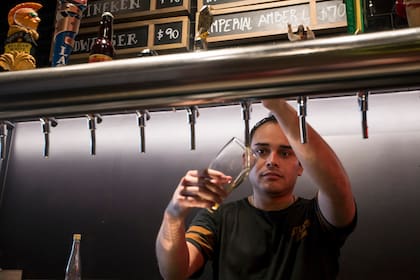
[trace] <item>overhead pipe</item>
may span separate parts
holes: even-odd
[[[415,87],[419,86],[420,66],[420,28],[407,28],[398,30],[378,32],[358,35],[346,35],[307,41],[230,48],[197,52],[116,60],[99,64],[88,64],[72,65],[55,68],[46,68],[0,74],[0,120],[17,121],[36,119],[40,117],[57,117],[84,116],[86,112],[107,114],[129,112],[144,109],[154,109],[230,103],[276,96],[288,97],[307,96],[334,96],[349,95],[362,90],[374,90]]]

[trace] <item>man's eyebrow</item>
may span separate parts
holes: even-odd
[[[284,149],[288,149],[292,150],[292,147],[289,145],[280,145],[279,148]]]
[[[279,148],[282,149],[288,149],[292,150],[292,147],[289,145],[280,145]],[[267,147],[265,146],[270,146],[270,144],[266,143],[256,143],[252,145],[257,146],[262,146]]]

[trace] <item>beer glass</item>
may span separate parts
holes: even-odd
[[[231,192],[241,184],[248,174],[252,166],[251,166],[254,161],[252,159],[252,152],[250,148],[245,146],[238,138],[234,137],[228,141],[218,153],[214,159],[210,163],[208,167],[210,169],[217,170],[224,173],[224,174],[232,177],[232,180],[228,183],[224,185],[225,190],[229,193]],[[215,204],[212,208],[212,210],[216,210],[219,205]]]

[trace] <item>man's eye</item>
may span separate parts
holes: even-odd
[[[291,155],[290,151],[281,151],[280,154],[281,157],[286,158],[290,156]]]
[[[255,148],[254,153],[259,156],[265,155],[267,154],[267,150],[265,149],[261,149],[262,148],[258,149],[256,149]]]

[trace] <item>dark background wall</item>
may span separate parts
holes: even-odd
[[[84,279],[160,279],[155,258],[154,243],[163,212],[181,176],[189,169],[204,168],[222,145],[233,136],[243,139],[243,124],[240,105],[201,109],[197,124],[197,150],[190,151],[189,129],[186,110],[154,112],[146,128],[146,154],[138,153],[138,131],[135,114],[105,116],[97,131],[97,155],[93,157],[89,154],[89,135],[85,118],[64,119],[51,131],[51,150],[49,159],[42,158],[43,137],[39,122],[18,123],[15,131],[6,183],[0,213],[0,268],[23,269],[25,279],[63,279],[66,262],[70,249],[72,232],[82,232],[82,258]],[[420,91],[388,94],[371,94],[368,115],[370,139],[362,139],[359,113],[356,96],[321,99],[310,99],[308,103],[308,120],[334,148],[349,173],[358,207],[359,221],[357,229],[349,238],[342,251],[340,280],[367,279],[420,279],[420,241],[420,221],[417,210],[420,178]],[[312,197],[316,191],[311,181],[304,175],[298,181],[297,194],[304,197]],[[267,113],[260,104],[253,104],[252,125]],[[231,200],[250,194],[250,187],[247,181],[232,194]],[[208,279],[208,272],[203,279]]]
[[[53,38],[55,15],[56,1],[52,0],[39,0],[33,1],[42,4],[43,8],[38,11],[41,21],[38,30],[40,37],[38,41],[38,46],[36,54],[37,63],[37,67],[49,67],[50,65],[49,60],[52,36]],[[374,3],[376,12],[378,16],[373,17],[366,21],[367,27],[366,32],[372,31],[404,27],[407,25],[406,21],[396,16],[393,9],[395,1],[393,0],[375,0]],[[7,17],[9,10],[16,5],[26,1],[8,0],[2,0],[0,6],[0,53],[4,53],[4,41],[5,41],[8,29],[8,24]],[[195,4],[197,0],[190,0]],[[368,1],[364,1],[366,6]]]

